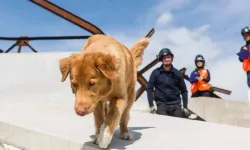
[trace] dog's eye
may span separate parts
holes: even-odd
[[[74,88],[76,88],[77,84],[78,83],[71,82],[71,86]]]
[[[92,79],[90,80],[89,81],[89,85],[92,86],[97,82],[93,79]]]

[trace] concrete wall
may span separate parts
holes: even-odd
[[[91,144],[94,132],[94,122],[92,114],[81,118],[74,113],[74,96],[71,91],[68,78],[65,83],[60,82],[61,78],[58,61],[62,57],[68,56],[72,53],[40,53],[42,54],[30,53],[18,54],[0,54],[0,67],[3,71],[0,75],[1,82],[0,91],[0,141],[28,150],[69,150],[94,149],[95,145]],[[150,149],[163,149],[180,150],[220,150],[224,149],[231,150],[238,150],[240,145],[242,150],[249,150],[250,146],[249,139],[250,131],[249,129],[217,124],[156,115],[145,113],[148,108],[148,101],[138,100],[134,105],[129,124],[130,129],[134,135],[133,141],[124,141],[119,139],[119,130],[117,130],[109,149],[126,149],[135,150],[141,149],[145,150]],[[208,112],[213,112],[217,111],[214,116],[218,115],[220,109],[212,105],[205,100],[204,102],[200,101],[196,102],[192,100],[189,104],[192,109],[208,118]],[[197,109],[204,109],[203,106],[207,109],[204,114]],[[238,108],[237,112],[244,108]],[[213,118],[209,120],[213,123]],[[209,107],[204,105],[210,105]],[[237,115],[242,116],[242,114]]]
[[[0,104],[18,103],[22,103],[24,102],[29,103],[33,103],[39,101],[44,101],[57,103],[57,102],[69,101],[74,102],[74,96],[72,93],[70,86],[69,78],[67,78],[65,82],[61,82],[61,74],[59,68],[59,59],[70,56],[73,52],[62,52],[58,53],[20,53],[22,54],[14,53],[0,54],[0,67],[3,73],[0,73],[1,84],[0,89]],[[143,100],[138,100],[136,104],[133,108],[133,110],[144,111],[148,110],[148,102]]]
[[[193,98],[189,100],[189,108],[201,117],[205,119],[206,121],[211,122],[223,124],[227,124],[237,126],[245,127],[250,128],[250,103],[241,101],[223,100],[225,99],[208,98],[203,97],[199,98]]]

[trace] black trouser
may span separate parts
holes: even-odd
[[[208,90],[206,91],[197,91],[194,93],[192,93],[191,97],[201,97],[199,96],[206,97],[210,97],[210,91]]]
[[[159,104],[157,105],[157,109],[156,113],[160,115],[164,115],[176,117],[186,118],[183,111],[181,107],[181,105],[169,105],[163,104]]]
[[[249,89],[250,87],[250,71],[248,71],[247,74],[247,82]]]

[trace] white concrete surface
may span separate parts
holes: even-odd
[[[5,108],[0,110],[0,139],[16,144],[17,146],[33,150],[57,150],[79,150],[85,147],[93,146],[91,143],[94,132],[93,116],[89,115],[84,117],[79,117],[75,115],[72,106],[72,101],[52,103],[49,103],[45,101],[39,101],[35,103],[27,103],[11,105],[6,105]],[[165,148],[163,149],[180,150],[212,150],[238,150],[240,146],[242,150],[249,150],[250,146],[249,137],[250,133],[250,129],[237,127],[204,122],[187,120],[138,112],[132,112],[129,126],[135,138],[131,141],[123,141],[118,138],[119,131],[118,129],[109,148],[115,150],[126,149],[133,150],[142,149],[147,150]]]
[[[74,100],[74,96],[71,92],[68,79],[65,83],[60,83],[61,77],[58,60],[63,57],[68,56],[72,53],[21,53],[0,54],[0,64],[1,72],[0,77],[1,81],[0,92],[0,141],[4,141],[12,145],[29,150],[68,150],[95,149],[91,143],[94,130],[94,121],[92,115],[81,117],[75,115],[73,108]],[[109,148],[112,149],[127,149],[131,150],[136,149],[141,149],[145,150],[150,149],[193,150],[249,150],[250,148],[250,142],[249,137],[250,133],[250,129],[189,120],[149,114],[136,111],[137,110],[146,110],[148,105],[146,101],[140,100],[134,105],[129,126],[134,136],[134,140],[130,141],[124,141],[117,138],[119,133],[117,131]]]

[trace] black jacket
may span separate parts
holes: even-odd
[[[180,105],[181,103],[181,99],[180,95],[182,95],[183,103],[183,107],[187,109],[188,93],[187,88],[182,75],[177,69],[172,66],[170,71],[165,71],[162,64],[162,66],[153,70],[152,74],[151,74],[147,88],[147,95],[150,108],[152,105],[153,107],[153,90],[155,87],[155,100],[157,104],[163,104],[161,103],[168,105]]]

